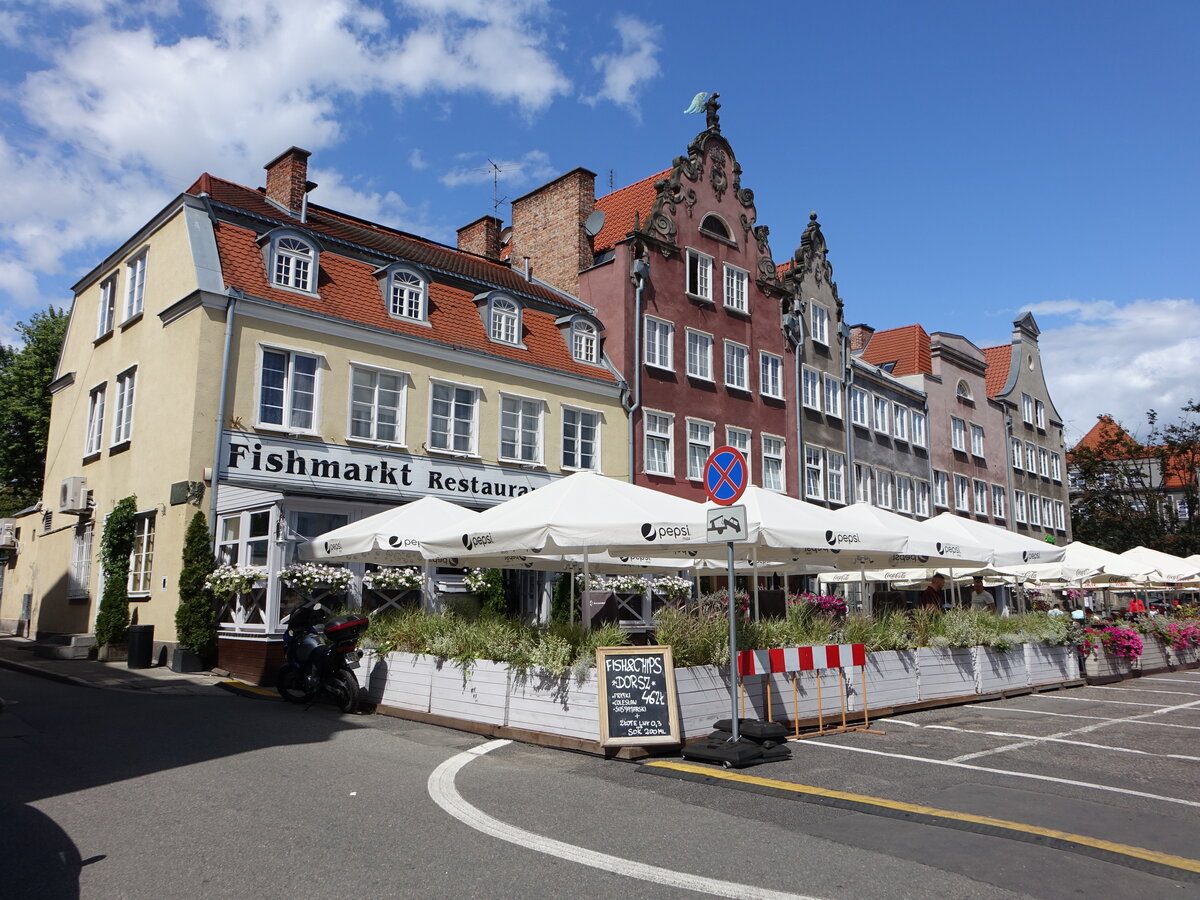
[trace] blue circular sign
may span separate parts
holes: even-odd
[[[735,503],[745,491],[748,481],[748,467],[743,454],[736,448],[729,446],[723,446],[714,450],[708,457],[704,471],[705,488],[708,498],[718,505],[726,506]]]

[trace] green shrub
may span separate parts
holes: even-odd
[[[175,616],[178,645],[202,657],[211,657],[216,648],[217,610],[215,599],[205,584],[207,577],[216,567],[205,516],[202,511],[196,511],[186,529],[182,554],[182,567],[179,579],[179,603]]]

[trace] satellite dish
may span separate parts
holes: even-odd
[[[511,238],[512,232],[512,227],[505,227],[500,233],[499,238],[499,242],[501,246],[507,245]]]
[[[585,232],[591,237],[595,237],[603,227],[605,222],[605,214],[602,210],[596,209],[588,216],[583,225]]]

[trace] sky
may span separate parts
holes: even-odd
[[[705,122],[682,113],[699,90],[720,92],[722,133],[730,142],[778,263],[794,252],[811,211],[818,211],[848,322],[883,329],[911,324],[964,335],[982,348],[1010,342],[1013,320],[1032,310],[1040,328],[1043,365],[1070,447],[1106,412],[1142,436],[1149,408],[1173,422],[1186,402],[1200,398],[1200,170],[1197,165],[1200,5],[1191,0],[1120,3],[1103,0],[973,0],[810,4],[790,2],[595,5],[547,0],[178,0],[5,0],[0,6],[0,342],[15,343],[14,325],[50,305],[70,306],[72,285],[205,171],[255,188],[265,182],[264,164],[293,144],[311,151],[312,201],[453,245],[457,228],[493,211],[508,222],[510,200],[580,165],[594,171],[599,195],[667,169]]]

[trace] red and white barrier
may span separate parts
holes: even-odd
[[[740,676],[748,676],[862,666],[866,664],[865,644],[810,646],[738,652],[738,672]]]

